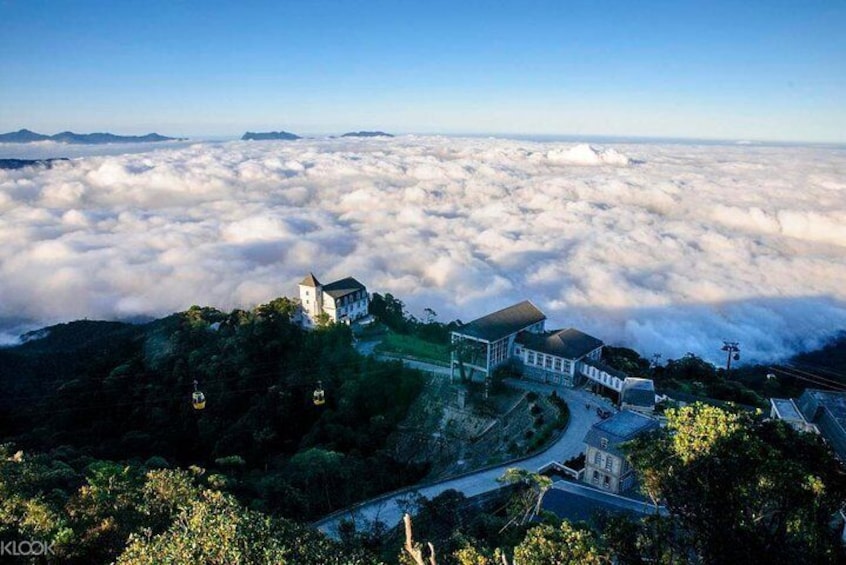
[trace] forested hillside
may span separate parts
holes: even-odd
[[[306,333],[290,320],[295,305],[284,298],[246,311],[223,312],[199,307],[145,324],[81,321],[54,326],[28,335],[22,345],[0,350],[0,515],[0,545],[31,539],[50,546],[49,563],[240,563],[332,564],[411,563],[400,533],[346,524],[337,543],[303,524],[354,502],[421,480],[428,470],[425,463],[403,463],[393,457],[389,442],[424,386],[423,376],[396,363],[384,363],[355,353],[349,328],[334,324]],[[439,565],[598,563],[754,562],[756,557],[775,563],[838,563],[844,556],[830,523],[846,492],[846,475],[821,439],[741,411],[697,405],[667,412],[668,428],[626,447],[647,495],[668,509],[668,516],[596,516],[588,523],[571,524],[543,511],[531,521],[551,480],[520,471],[492,507],[481,507],[450,490],[430,501],[409,496],[409,504],[417,509],[415,540],[434,543]],[[717,369],[690,355],[654,372],[661,385],[717,387]],[[634,373],[648,370],[648,363],[633,351],[610,348],[607,360]],[[205,409],[197,411],[190,402],[195,380],[206,397]],[[397,311],[403,321],[402,302],[391,299],[378,317],[384,321]],[[450,327],[430,322],[413,325],[416,333],[431,328],[441,338]],[[325,405],[312,402],[318,382],[325,392]],[[797,384],[766,381],[764,387],[793,387]],[[759,367],[742,376],[747,383],[766,367]],[[744,387],[729,391],[736,396],[757,394]],[[425,555],[427,545],[413,545]]]
[[[424,385],[422,376],[398,363],[383,363],[359,356],[351,346],[351,334],[346,326],[332,326],[308,333],[289,321],[294,305],[284,298],[248,311],[223,312],[198,307],[143,325],[82,321],[43,329],[19,347],[0,350],[0,384],[3,388],[0,436],[21,448],[54,454],[71,464],[84,457],[186,467],[193,464],[223,475],[225,488],[256,508],[302,520],[308,520],[360,499],[416,481],[427,469],[405,467],[393,459],[382,447]],[[205,410],[194,410],[190,401],[195,379],[207,398]],[[319,381],[325,391],[326,405],[315,406],[311,397]]]

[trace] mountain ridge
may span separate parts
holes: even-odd
[[[252,140],[256,141],[277,140],[294,140],[301,139],[301,136],[283,130],[281,131],[259,132],[253,132],[247,131],[241,138],[241,140]]]
[[[381,131],[363,131],[348,132],[341,135],[340,137],[360,137],[364,138],[371,137],[396,137],[392,134]]]
[[[51,168],[56,161],[67,161],[70,159],[62,157],[63,158],[33,159],[0,159],[0,170],[14,170],[32,166],[40,166],[46,168]]]
[[[151,133],[139,136],[127,136],[114,134],[106,132],[99,132],[82,134],[69,131],[65,131],[52,135],[41,134],[27,129],[22,129],[17,131],[0,134],[0,143],[30,143],[42,141],[52,141],[61,143],[89,145],[115,143],[147,143],[167,141],[182,141],[187,138],[177,138],[164,136],[157,133]]]

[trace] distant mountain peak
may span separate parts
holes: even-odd
[[[358,131],[345,133],[340,137],[394,137],[394,135],[381,131]]]
[[[49,136],[37,133],[27,129],[21,129],[16,132],[12,132],[4,134],[0,134],[0,142],[19,143],[24,143],[47,140]]]
[[[294,140],[301,139],[301,137],[295,134],[285,131],[255,132],[251,132],[247,131],[242,137],[241,140],[255,140],[259,141],[268,140]]]

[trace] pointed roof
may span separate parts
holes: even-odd
[[[319,282],[316,278],[313,273],[309,272],[309,273],[299,284],[302,286],[317,287],[321,286]]]

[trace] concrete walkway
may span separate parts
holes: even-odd
[[[505,464],[427,485],[410,488],[361,503],[351,508],[331,515],[315,523],[316,527],[331,537],[338,538],[338,526],[341,520],[351,520],[362,530],[374,521],[382,521],[389,527],[396,526],[401,520],[403,512],[400,506],[402,500],[408,499],[411,494],[418,493],[430,499],[450,489],[454,489],[469,497],[495,490],[500,486],[496,479],[502,476],[508,468],[515,467],[535,472],[551,461],[562,462],[584,452],[583,440],[590,427],[599,420],[595,410],[599,406],[607,410],[615,410],[609,401],[586,391],[561,388],[523,380],[509,381],[511,385],[548,394],[553,389],[566,401],[570,409],[570,419],[567,429],[555,443],[543,452],[518,462]]]

